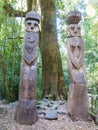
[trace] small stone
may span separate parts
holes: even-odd
[[[80,126],[79,125],[77,130],[82,130],[82,127]]]
[[[88,116],[88,121],[93,121],[93,117],[90,113]]]
[[[3,104],[6,104],[7,102],[8,101],[4,99],[2,100]]]
[[[40,101],[42,102],[46,102],[47,104],[51,103],[49,99],[45,98],[44,98]]]
[[[43,98],[42,101],[46,102],[49,101],[47,98]]]
[[[43,115],[47,114],[42,110],[38,110],[38,112],[37,110],[38,114],[45,114]]]
[[[56,101],[52,100],[51,99],[51,104],[55,104]]]
[[[45,118],[45,115],[43,114],[39,114],[38,117],[41,118]]]
[[[54,104],[51,108],[52,109],[57,109],[58,108],[58,104]]]
[[[53,104],[51,103],[46,106],[50,107],[53,107]]]
[[[4,126],[0,126],[0,130],[6,130],[8,129]]]
[[[57,112],[58,114],[62,114],[67,115],[68,113],[68,112],[61,109],[58,109]]]
[[[5,108],[0,108],[0,117],[3,116],[4,117],[8,115],[8,110]]]
[[[9,129],[12,130],[18,130],[20,129],[16,126],[13,126]],[[6,130],[7,130],[7,129],[6,128]]]
[[[42,107],[41,105],[36,105],[36,109],[37,107],[38,109]]]
[[[41,105],[44,106],[46,106],[50,103],[42,101],[41,101]]]
[[[55,110],[49,110],[46,114],[45,118],[49,120],[54,120],[58,119],[57,111]]]
[[[44,110],[48,109],[49,108],[45,105],[41,105],[41,109]]]
[[[0,99],[0,105],[3,104],[3,103]]]
[[[18,103],[19,102],[15,102],[8,104],[12,107],[17,107]]]
[[[63,100],[58,100],[57,103],[58,105],[62,105],[66,102]]]
[[[4,110],[4,108],[0,108],[0,114],[3,114]]]

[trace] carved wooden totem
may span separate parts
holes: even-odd
[[[84,45],[83,40],[81,36],[81,29],[79,25],[77,24],[80,22],[81,18],[81,13],[77,11],[72,11],[67,14],[67,18],[66,20],[69,25],[67,29],[67,34],[68,52],[68,68],[70,80],[70,84],[68,98],[68,108],[69,114],[74,122],[80,120],[87,121],[88,115],[88,107],[86,83],[86,76],[84,64]]]
[[[39,28],[38,24],[40,19],[40,16],[35,12],[30,11],[30,12],[27,13],[26,18],[26,34],[24,40],[24,44],[22,60],[21,65],[20,79],[19,98],[19,103],[16,111],[15,118],[16,122],[20,123],[18,124],[31,125],[37,121],[38,119],[36,107],[36,87],[37,69],[37,62],[38,46],[39,36],[38,34]]]

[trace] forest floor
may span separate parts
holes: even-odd
[[[0,103],[0,130],[98,130],[98,126],[96,125],[95,125],[94,121],[83,122],[81,121],[73,122],[68,116],[68,114],[58,114],[58,119],[56,120],[48,120],[40,116],[37,122],[34,124],[30,126],[20,125],[19,124],[15,122],[14,117],[16,109],[16,106],[18,105],[9,104],[5,104],[1,102]],[[66,101],[65,103],[60,105],[60,109],[61,109],[65,111],[67,111],[66,108],[66,103],[67,105]]]

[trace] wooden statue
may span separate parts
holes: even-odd
[[[20,124],[27,125],[31,125],[37,121],[38,119],[36,107],[36,90],[37,66],[37,62],[38,46],[39,36],[38,34],[39,28],[38,24],[40,19],[40,16],[35,12],[30,11],[30,12],[27,13],[26,18],[26,34],[24,40],[24,44],[22,60],[21,65],[20,79],[19,94],[19,103],[16,111],[15,118],[16,122],[18,122]]]
[[[87,97],[86,80],[86,76],[84,64],[84,45],[83,40],[81,36],[81,29],[79,25],[78,24],[81,19],[81,13],[77,11],[72,11],[67,14],[67,20],[66,20],[69,25],[67,29],[67,34],[68,52],[68,68],[70,80],[70,84],[68,98],[68,108],[69,114],[74,122],[80,120],[87,121],[88,115],[88,104]]]

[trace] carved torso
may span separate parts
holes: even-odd
[[[28,64],[30,64],[37,58],[38,48],[38,42],[39,36],[38,38],[38,33],[31,32],[27,32],[24,39],[24,46],[23,53],[23,57]]]

